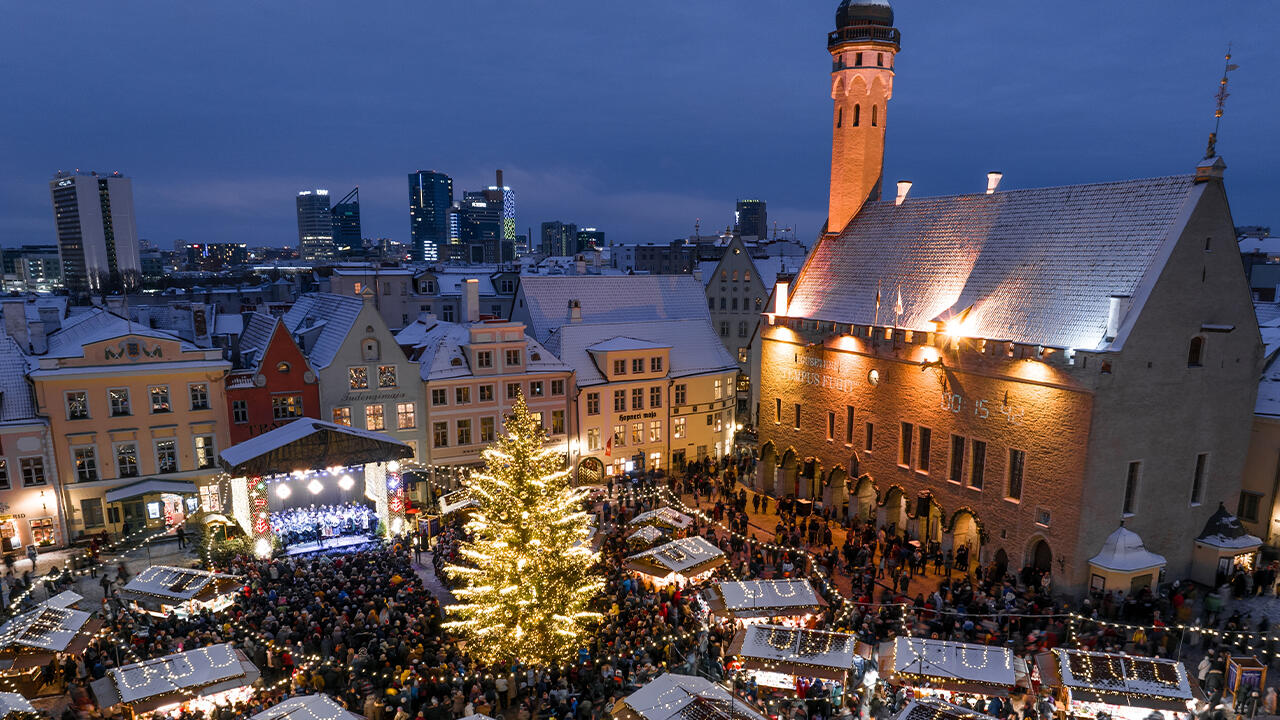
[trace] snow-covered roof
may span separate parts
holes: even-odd
[[[715,588],[727,612],[740,616],[765,615],[785,615],[788,608],[800,611],[821,606],[825,603],[819,598],[811,583],[805,579],[778,579],[772,580],[729,581],[718,583]]]
[[[245,665],[252,669],[251,664],[241,660],[232,646],[225,643],[165,656],[140,663],[109,669],[108,674],[119,697],[117,702],[131,703],[180,691],[190,692],[234,678],[244,678],[247,674]]]
[[[1189,700],[1193,697],[1184,666],[1178,661],[1158,658],[1113,654],[1057,648],[1053,650],[1062,682],[1066,687],[1136,695],[1146,695],[1184,700]]]
[[[403,347],[412,347],[411,360],[419,364],[421,379],[426,380],[441,380],[468,377],[473,373],[466,350],[471,341],[471,325],[419,319],[407,326],[396,335],[397,343]],[[478,325],[492,327],[495,333],[504,328],[519,328],[525,343],[525,371],[530,373],[551,372],[569,373],[572,369],[560,360],[550,351],[524,332],[522,325],[481,321]]]
[[[599,352],[662,349],[667,349],[671,347],[669,343],[656,342],[634,338],[619,336],[596,343],[586,348],[588,351]]]
[[[464,488],[439,497],[438,502],[441,514],[446,515],[466,509],[474,507],[479,507],[479,503],[475,498],[469,488]]]
[[[38,714],[39,711],[22,695],[16,692],[0,692],[0,718],[8,717],[11,714]]]
[[[740,631],[742,643],[735,653],[744,658],[841,670],[850,670],[854,663],[856,639],[850,634],[764,624],[749,626]]]
[[[58,358],[80,358],[84,356],[83,348],[90,344],[132,335],[179,343],[182,351],[196,351],[200,348],[172,333],[148,327],[100,308],[94,308],[87,312],[70,315],[59,330],[48,336],[48,352],[39,357]]]
[[[36,418],[36,410],[31,388],[27,381],[28,359],[13,339],[6,335],[0,335],[0,421],[9,422],[32,420]]]
[[[1162,567],[1167,564],[1165,558],[1146,549],[1140,536],[1120,525],[1104,542],[1100,553],[1089,560],[1089,564],[1108,570],[1119,572],[1134,572]]]
[[[295,336],[306,335],[310,340],[300,343],[312,366],[318,369],[326,368],[331,363],[356,322],[364,303],[361,298],[325,293],[310,293],[300,296],[286,314],[281,318],[289,332]]]
[[[577,385],[581,387],[605,383],[606,379],[588,348],[611,338],[626,337],[669,345],[668,377],[676,378],[715,372],[732,372],[737,370],[736,361],[729,355],[709,321],[700,319],[686,319],[665,321],[592,324],[566,324],[551,334],[543,343],[548,349],[577,372]]]
[[[721,685],[701,677],[665,673],[620,701],[620,705],[644,720],[714,720],[718,718],[739,718],[745,720],[764,720],[764,717]]]
[[[346,436],[375,442],[381,447],[397,450],[399,457],[412,457],[412,450],[405,443],[387,434],[310,418],[299,418],[279,427],[227,448],[219,454],[224,467],[233,469],[313,435],[324,433],[330,436]],[[326,467],[343,463],[335,462],[340,458],[328,458],[335,461],[316,466],[314,462],[322,462],[327,458],[316,456],[309,467]],[[375,461],[352,459],[347,465]],[[284,473],[297,469],[280,467],[279,472]]]
[[[657,547],[628,557],[627,561],[643,561],[664,568],[670,573],[680,574],[707,564],[724,560],[725,556],[722,550],[700,535],[675,540]]]
[[[255,368],[259,366],[272,338],[277,326],[281,323],[280,319],[266,313],[256,312],[247,315],[247,321],[243,323],[243,328],[240,334],[239,348],[244,360],[243,364],[247,367]]]
[[[629,521],[628,525],[640,525],[657,523],[666,525],[678,529],[684,529],[691,525],[693,521],[691,517],[670,507],[665,506],[638,514]]]
[[[690,275],[627,275],[623,276],[521,276],[519,293],[525,302],[523,310],[513,309],[513,320],[527,313],[530,333],[542,343],[556,328],[570,323],[568,300],[578,300],[584,325],[603,323],[619,326],[652,321],[703,320],[709,325],[710,321],[704,286]],[[629,335],[624,332],[617,332],[596,341],[617,335]]]
[[[215,315],[212,335],[223,335],[238,336],[243,332],[244,326],[244,319],[242,315],[238,313],[220,313]]]
[[[0,648],[11,648],[17,646],[60,652],[67,649],[91,617],[91,613],[83,611],[41,603],[33,609],[13,617],[0,628]]]
[[[215,587],[218,580],[236,581],[236,576],[197,569],[166,566],[150,566],[133,577],[124,587],[126,591],[142,593],[183,601],[193,599],[211,585]]]
[[[50,598],[43,603],[48,606],[58,608],[71,608],[84,599],[83,596],[71,590],[66,590]]]
[[[863,325],[875,324],[877,288],[883,293],[878,323],[932,332],[935,319],[953,316],[970,307],[965,335],[1068,348],[1102,348],[1112,295],[1137,297],[1142,280],[1158,272],[1162,249],[1181,234],[1179,219],[1204,189],[1188,175],[1128,181],[938,197],[911,197],[899,205],[891,200],[866,204],[837,237],[821,241],[813,251],[790,297],[789,316]],[[894,307],[900,290],[903,313],[895,318]]]
[[[1009,648],[956,642],[925,638],[899,636],[895,639],[892,672],[1014,688],[1018,681],[1013,654]]]
[[[315,694],[291,698],[251,716],[249,720],[363,720],[363,716],[349,711],[326,694]]]
[[[1260,547],[1262,543],[1261,539],[1248,533],[1239,519],[1234,515],[1227,511],[1224,504],[1220,502],[1219,507],[1206,523],[1200,535],[1196,538],[1196,542],[1224,549],[1250,549]]]
[[[893,720],[997,720],[992,716],[934,698],[924,697],[907,704]]]
[[[628,535],[626,539],[652,543],[664,538],[665,534],[657,528],[651,525],[646,525]]]
[[[1255,302],[1254,306],[1264,347],[1265,366],[1260,379],[1255,404],[1255,414],[1261,416],[1280,417],[1280,302],[1274,303]]]
[[[1240,254],[1259,253],[1269,255],[1280,256],[1280,237],[1244,237],[1239,240],[1239,250]]]

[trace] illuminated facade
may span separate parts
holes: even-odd
[[[822,237],[789,292],[780,283],[762,335],[758,421],[761,449],[757,486],[773,494],[811,497],[949,550],[968,547],[971,562],[998,563],[1013,571],[1027,566],[1050,577],[1057,590],[1077,592],[1098,584],[1087,563],[1122,521],[1167,561],[1171,579],[1189,576],[1194,546],[1187,528],[1203,527],[1219,501],[1238,496],[1262,348],[1227,204],[1221,157],[1199,163],[1194,174],[1120,182],[955,196],[865,203],[839,233]],[[853,28],[858,12],[883,13],[888,6],[845,2],[839,17]],[[847,168],[851,178],[879,176],[879,157],[866,168]],[[833,189],[849,179],[833,165]]]
[[[457,233],[451,231],[453,196],[453,181],[449,176],[439,172],[422,170],[408,174],[410,220],[413,260],[431,262],[446,256],[443,251],[445,245],[457,243]]]
[[[296,201],[299,249],[300,258],[307,262],[322,262],[331,261],[335,256],[334,230],[328,191],[323,189],[299,191]]]
[[[59,172],[50,184],[64,285],[73,296],[81,297],[106,292],[128,291],[137,287],[141,274],[140,248],[135,219],[131,179],[118,173],[100,176],[96,173]]]

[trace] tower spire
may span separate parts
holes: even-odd
[[[1215,118],[1215,126],[1209,137],[1205,156],[1206,160],[1213,158],[1216,154],[1216,144],[1226,101],[1230,95],[1228,91],[1229,72],[1238,69],[1239,65],[1231,63],[1232,56],[1231,51],[1231,43],[1229,43],[1225,58],[1224,71],[1220,81],[1220,85],[1215,97],[1216,101]]]

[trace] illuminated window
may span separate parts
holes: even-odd
[[[631,440],[633,445],[641,445],[644,441],[644,422],[633,423],[631,435]]]
[[[335,424],[347,426],[351,426],[351,407],[338,407],[333,409],[332,414],[332,420]]]
[[[349,378],[349,389],[366,389],[369,387],[368,382],[368,372],[366,367],[351,367],[348,372]]]
[[[472,440],[471,435],[471,419],[459,419],[457,422],[457,443],[459,446],[471,444]]]
[[[91,446],[73,448],[72,452],[77,482],[89,482],[98,480],[98,473],[96,465],[96,449]]]
[[[626,445],[626,425],[615,425],[613,428],[613,447],[622,447]]]
[[[366,421],[366,429],[373,431],[380,431],[385,429],[384,407],[380,404],[366,405],[365,413]]]
[[[460,405],[470,404],[471,400],[470,391],[470,386],[460,386],[455,388],[455,404]]]
[[[272,397],[272,401],[273,419],[279,420],[284,419],[301,417],[303,414],[303,399],[301,395],[293,394],[286,395],[276,395]]]
[[[379,388],[393,388],[397,387],[396,367],[392,365],[380,365],[378,368],[378,378]]]
[[[416,407],[414,403],[398,403],[396,407],[397,409],[397,428],[401,430],[416,428]]]
[[[682,417],[673,419],[673,429],[672,436],[676,439],[682,439],[685,437],[686,429],[686,418]]]
[[[87,393],[83,391],[72,391],[65,394],[68,421],[69,420],[89,419],[89,414]]]
[[[478,398],[479,402],[492,402],[494,399],[494,385],[489,384],[479,386]]]
[[[193,384],[189,386],[189,393],[191,406],[191,410],[206,410],[210,408],[209,401],[208,385],[203,383]]]
[[[661,442],[661,421],[657,420],[654,420],[649,422],[649,442]]]
[[[169,388],[167,385],[151,386],[149,390],[152,413],[167,413],[171,411]]]
[[[214,435],[197,435],[194,439],[195,456],[198,469],[208,469],[215,466],[217,456]]]
[[[279,362],[276,367],[277,372],[282,373],[286,373],[290,372],[291,368],[290,364],[286,362]]]
[[[599,428],[589,428],[587,431],[587,447],[588,451],[598,451],[602,448],[601,443],[601,432]]]
[[[490,443],[494,441],[495,433],[495,418],[491,417],[482,417],[479,422],[480,436],[480,442],[485,443]]]

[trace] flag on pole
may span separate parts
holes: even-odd
[[[612,443],[612,436],[608,436],[605,447],[605,453],[606,457],[611,457]]]
[[[875,315],[874,324],[878,326],[878,315],[880,307],[881,301],[881,293],[880,282],[878,279],[877,284],[877,289],[875,299]]]
[[[899,282],[897,290],[897,295],[894,309],[896,317],[902,315],[904,311],[901,292],[901,285]]]

